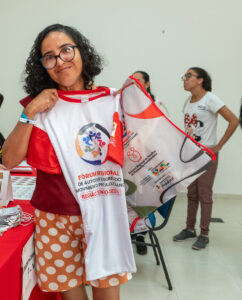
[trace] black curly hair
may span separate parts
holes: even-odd
[[[49,33],[54,31],[66,33],[74,42],[78,48],[80,52],[83,64],[82,74],[84,81],[84,89],[91,89],[93,83],[94,77],[100,73],[102,69],[102,61],[101,57],[97,54],[95,50],[90,44],[87,38],[82,35],[79,31],[72,27],[67,26],[60,24],[54,24],[47,27],[39,33],[33,45],[26,63],[24,85],[24,89],[32,98],[39,94],[42,90],[52,88],[58,88],[57,83],[52,80],[48,74],[46,70],[42,65],[40,61],[41,55],[41,46],[42,42]]]

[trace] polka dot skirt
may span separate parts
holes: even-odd
[[[60,215],[49,213],[35,209],[35,221],[36,225],[35,232],[35,240],[36,262],[38,283],[41,290],[49,292],[59,291],[59,292],[68,290],[84,283],[99,288],[106,288],[112,286],[116,286],[125,283],[132,278],[131,273],[127,273],[125,272],[90,281],[86,280],[85,272],[84,255],[86,247],[82,225],[82,220],[81,216],[72,216]]]

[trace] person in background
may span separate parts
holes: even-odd
[[[212,190],[218,163],[218,154],[222,149],[224,145],[232,135],[236,129],[239,123],[238,119],[216,95],[211,92],[212,88],[212,81],[208,73],[204,69],[197,67],[193,67],[188,69],[182,78],[184,85],[184,89],[191,94],[185,102],[183,109],[184,117],[185,131],[198,142],[211,149],[215,154],[217,158],[212,167],[199,177],[189,186],[187,195],[188,201],[186,228],[172,238],[175,241],[180,242],[197,236],[195,229],[197,211],[199,203],[201,207],[201,217],[200,224],[201,232],[194,244],[192,246],[193,249],[198,250],[205,248],[209,241],[209,227],[212,211]],[[228,122],[228,126],[218,143],[216,137],[218,115],[220,115]]]
[[[5,140],[1,132],[0,133],[0,166],[2,163],[2,147]],[[4,97],[0,92],[0,109],[2,104],[3,103]]]
[[[141,84],[152,99],[166,115],[169,115],[168,112],[167,108],[165,106],[161,101],[157,101],[154,95],[151,91],[150,82],[150,77],[148,73],[144,71],[137,71],[133,73],[133,77],[137,79]],[[145,237],[146,233],[139,232],[134,238],[140,243],[136,243],[136,252],[141,255],[143,255],[147,254],[147,247],[145,244]]]
[[[169,116],[168,110],[167,109],[163,102],[162,103],[159,99],[158,101],[152,92],[151,93],[150,81],[150,77],[148,73],[144,71],[137,71],[133,73],[133,77],[137,79],[141,84],[150,96],[152,99],[165,114],[165,115]]]
[[[241,102],[240,111],[240,115],[239,119],[241,128],[242,128],[242,99]]]
[[[120,284],[125,283],[132,278],[131,272],[135,272],[135,265],[129,231],[124,185],[120,185],[119,189],[112,189],[104,195],[105,189],[99,188],[94,196],[87,198],[74,189],[80,182],[83,189],[91,187],[81,178],[90,172],[97,174],[95,180],[106,178],[105,174],[117,169],[116,175],[122,174],[122,151],[112,152],[114,162],[110,160],[104,164],[99,163],[91,164],[86,160],[102,155],[106,157],[109,140],[101,141],[111,134],[115,115],[116,124],[120,124],[119,117],[120,113],[115,110],[120,98],[114,98],[111,89],[104,87],[94,88],[94,77],[101,72],[102,66],[100,57],[84,36],[74,28],[60,24],[53,24],[41,31],[35,41],[26,64],[25,90],[30,96],[19,101],[24,107],[23,112],[16,126],[5,142],[3,149],[3,163],[9,169],[15,167],[27,156],[27,162],[37,168],[36,188],[30,203],[35,207],[35,243],[38,285],[42,291],[49,292],[60,292],[62,300],[84,300],[88,299],[85,289],[85,284],[92,286],[93,300],[120,300]],[[117,137],[117,145],[122,145],[122,134],[118,132]],[[80,148],[80,142],[89,146]],[[87,280],[87,267],[91,280]],[[95,119],[90,110],[95,111]],[[74,178],[74,182],[70,184],[70,178]],[[112,194],[112,190],[118,191]],[[82,174],[77,176],[72,174]]]

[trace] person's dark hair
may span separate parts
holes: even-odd
[[[147,83],[149,82],[150,84],[150,78],[149,74],[144,71],[137,71],[132,74],[139,73],[142,75],[142,76],[146,84]],[[152,95],[151,89],[149,84],[149,88],[148,86],[147,91],[150,96],[153,100],[154,101],[155,101],[155,97],[153,93]]]
[[[62,32],[68,35],[73,41],[78,48],[80,52],[82,60],[83,65],[82,74],[84,81],[84,89],[91,89],[93,83],[94,77],[100,73],[102,69],[102,61],[100,57],[95,50],[90,44],[87,38],[82,35],[79,31],[72,27],[67,26],[60,24],[54,24],[47,27],[39,33],[33,45],[26,63],[25,72],[25,80],[24,89],[32,98],[39,94],[42,90],[52,88],[58,88],[57,84],[51,79],[46,70],[42,65],[40,61],[41,56],[41,46],[42,42],[45,38],[50,32]]]
[[[0,108],[2,104],[4,99],[4,97],[0,92]]]
[[[197,67],[190,67],[192,68],[188,68],[190,69],[197,73],[197,78],[203,78],[202,87],[207,91],[212,91],[212,81],[210,76],[207,71],[201,68]]]

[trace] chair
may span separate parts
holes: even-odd
[[[172,290],[172,287],[168,272],[166,266],[165,262],[160,245],[159,241],[155,232],[165,227],[169,219],[176,197],[174,197],[168,201],[163,205],[156,210],[160,213],[164,219],[162,223],[158,226],[155,226],[155,218],[154,213],[150,214],[149,218],[153,227],[141,233],[149,233],[150,243],[142,242],[135,239],[136,235],[131,236],[132,240],[132,243],[138,245],[144,245],[152,247],[154,252],[154,257],[155,255],[157,266],[161,263],[163,268],[168,285],[169,290]]]

